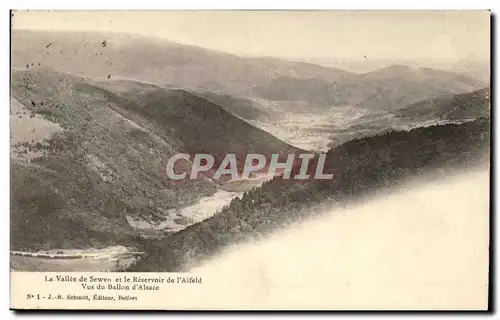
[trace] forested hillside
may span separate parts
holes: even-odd
[[[307,218],[321,211],[320,204],[331,203],[344,203],[356,200],[359,196],[368,195],[397,186],[412,176],[423,177],[449,173],[453,170],[479,164],[489,156],[490,135],[489,118],[482,118],[475,121],[458,125],[453,124],[414,129],[410,131],[392,132],[376,136],[350,141],[328,152],[327,171],[335,173],[332,180],[298,182],[294,180],[284,180],[277,178],[245,194],[244,198],[233,200],[230,205],[211,218],[191,226],[161,241],[147,244],[148,257],[132,267],[129,271],[176,271],[185,270],[190,263],[209,257],[226,246],[260,236],[302,218]]]
[[[56,124],[63,129],[44,141],[33,141],[26,139],[12,145],[11,172],[11,193],[12,249],[27,250],[46,248],[78,248],[91,246],[98,247],[133,241],[137,233],[126,221],[127,216],[153,222],[175,219],[168,214],[170,209],[182,208],[216,192],[216,185],[207,179],[189,180],[181,184],[173,182],[165,177],[164,162],[175,153],[209,153],[222,159],[228,153],[286,153],[298,150],[271,135],[250,125],[217,105],[185,90],[169,89],[138,82],[108,81],[105,86],[91,79],[70,75],[45,68],[31,67],[12,71],[12,97],[26,108],[30,114],[11,115],[20,118],[13,124],[22,126],[22,117],[41,116],[48,123]],[[27,154],[36,154],[33,159],[28,159]]]

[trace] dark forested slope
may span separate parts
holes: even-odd
[[[435,169],[462,168],[477,164],[488,157],[490,140],[490,118],[482,118],[475,121],[457,125],[453,124],[414,129],[410,131],[392,132],[376,136],[350,141],[328,152],[327,171],[335,173],[332,180],[298,182],[276,178],[259,189],[255,189],[249,192],[241,199],[236,199],[227,207],[213,217],[189,227],[164,240],[148,244],[147,250],[150,255],[132,267],[130,271],[172,271],[185,270],[190,262],[208,257],[228,245],[247,240],[283,226],[298,219],[312,216],[318,209],[313,206],[330,201],[339,202],[355,200],[358,196],[393,187],[414,175],[446,173]]]
[[[169,209],[183,207],[213,193],[216,188],[213,182],[203,179],[174,183],[164,176],[164,161],[175,153],[189,153],[204,152],[222,157],[228,152],[243,153],[251,152],[268,153],[291,152],[296,149],[269,134],[250,125],[216,105],[184,90],[173,90],[136,82],[108,82],[106,86],[98,84],[91,79],[78,77],[44,68],[32,68],[12,71],[12,96],[34,114],[41,115],[48,121],[59,124],[64,131],[55,134],[45,142],[25,141],[11,148],[38,152],[38,156],[31,160],[15,157],[11,158],[11,194],[12,248],[23,249],[99,246],[132,241],[137,233],[126,221],[126,217],[155,221],[169,219],[166,214]]]

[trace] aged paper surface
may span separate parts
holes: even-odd
[[[10,115],[11,207],[10,224],[11,308],[18,309],[245,310],[488,310],[490,141],[490,11],[98,11],[13,11],[11,30],[11,92]]]

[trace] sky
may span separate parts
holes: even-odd
[[[456,62],[462,60],[490,61],[490,11],[484,11],[14,11],[13,28],[27,29],[75,31],[88,30],[133,33],[163,38],[173,41],[227,52],[243,56],[272,56],[295,59],[333,58],[352,59],[405,59]]]

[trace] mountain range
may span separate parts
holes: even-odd
[[[161,39],[151,38],[136,35],[89,32],[49,32],[21,30],[12,30],[12,65],[19,68],[23,67],[40,66],[75,75],[105,79],[109,77],[136,80],[142,82],[152,82],[163,86],[180,88],[192,91],[209,91],[245,99],[256,100],[263,99],[273,102],[285,102],[302,101],[306,103],[304,111],[344,105],[353,105],[371,109],[398,109],[421,100],[435,98],[440,95],[463,93],[484,88],[487,84],[474,78],[447,71],[442,71],[429,68],[413,68],[397,65],[362,74],[353,73],[337,68],[325,67],[310,63],[291,61],[274,58],[246,58],[193,46],[178,44]]]
[[[484,82],[452,72],[402,66],[393,66],[362,74],[301,62],[288,61],[275,58],[244,58],[221,52],[136,35],[82,32],[52,32],[13,30],[11,52],[11,133],[11,248],[17,250],[102,247],[112,245],[145,245],[150,256],[134,268],[143,271],[181,269],[190,251],[200,258],[232,241],[241,240],[254,231],[282,224],[298,212],[306,213],[315,202],[333,198],[340,191],[349,194],[394,182],[404,171],[413,173],[427,166],[474,162],[489,145],[489,118],[457,125],[447,125],[403,132],[379,133],[393,119],[404,122],[489,117],[490,94]],[[145,241],[143,233],[130,226],[129,219],[153,222],[180,220],[177,211],[215,193],[226,181],[214,181],[208,177],[176,183],[164,177],[165,161],[176,153],[208,153],[220,160],[231,152],[243,157],[249,153],[286,155],[303,151],[250,124],[246,120],[266,121],[281,116],[271,107],[276,103],[291,111],[320,112],[328,108],[349,105],[381,112],[385,123],[369,117],[358,125],[365,129],[368,124],[377,128],[369,133],[374,136],[347,142],[329,152],[327,167],[337,175],[333,182],[306,181],[292,185],[277,179],[251,191],[214,217],[174,234],[167,229],[161,232],[165,239],[159,242]],[[379,172],[384,178],[377,181]]]

